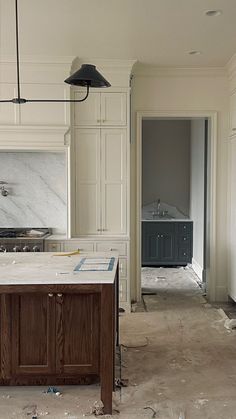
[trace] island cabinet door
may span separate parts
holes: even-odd
[[[58,374],[66,376],[77,374],[99,374],[99,360],[100,352],[99,348],[100,306],[100,301],[99,294],[84,294],[58,294],[56,298],[56,368]]]
[[[29,294],[15,295],[12,296],[12,370],[13,376],[50,374],[55,372],[55,300],[51,294]]]

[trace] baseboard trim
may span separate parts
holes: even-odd
[[[192,268],[194,272],[195,272],[198,277],[200,281],[202,281],[203,275],[203,269],[193,257],[192,262]]]

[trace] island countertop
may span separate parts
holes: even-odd
[[[0,253],[0,285],[44,285],[95,284],[113,284],[115,276],[118,260],[118,254],[114,252],[98,253],[86,253],[75,255],[67,255],[64,253],[45,252],[35,253],[14,253],[9,252],[5,253]],[[114,256],[114,263],[111,271],[74,271],[74,268],[85,258],[110,258]]]

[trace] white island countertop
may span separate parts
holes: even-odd
[[[98,253],[86,253],[74,255],[65,255],[65,253],[54,253],[48,252],[30,253],[15,253],[8,252],[4,253],[0,253],[0,285],[46,285],[79,284],[113,284],[115,279],[116,270],[118,261],[118,254],[114,252]],[[81,260],[85,258],[107,259],[114,258],[114,262],[112,270],[86,271],[78,271],[74,272],[75,267],[80,264]]]

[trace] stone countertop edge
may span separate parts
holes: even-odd
[[[0,286],[13,285],[73,285],[104,284],[113,284],[115,279],[116,270],[118,261],[118,254],[115,252],[92,252],[81,255],[64,256],[64,252],[45,252],[33,253],[29,252],[23,254],[21,253],[8,252],[0,254]],[[84,257],[93,258],[109,258],[114,257],[115,261],[112,271],[79,271],[75,272],[74,269]]]

